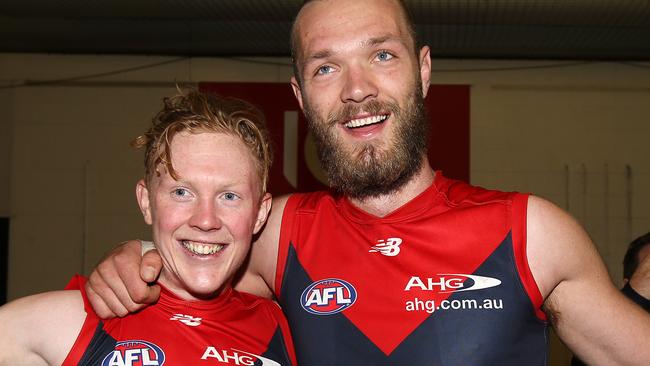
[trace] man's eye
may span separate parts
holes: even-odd
[[[173,190],[172,194],[177,197],[185,197],[190,195],[188,194],[190,194],[188,190],[183,188],[178,188]]]
[[[331,73],[333,70],[332,66],[326,65],[319,67],[317,71],[317,74],[322,75]]]
[[[232,192],[227,192],[223,194],[224,199],[232,201],[232,200],[236,200],[240,197],[238,195]]]
[[[386,51],[381,51],[377,54],[376,58],[380,61],[386,61],[391,60],[394,56],[390,53]]]

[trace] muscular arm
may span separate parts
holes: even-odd
[[[273,198],[273,205],[266,224],[259,236],[252,245],[250,259],[247,263],[242,276],[235,287],[237,290],[254,294],[272,299],[275,282],[275,273],[277,265],[279,239],[282,217],[288,196],[283,196],[278,198]]]
[[[646,344],[650,336],[650,316],[622,295],[612,283],[605,267],[589,237],[576,221],[559,208],[541,198],[531,197],[528,206],[527,241],[527,255],[532,272],[545,299],[544,307],[561,339],[577,354],[590,365],[631,365],[650,364],[650,349]]]
[[[60,365],[64,360],[77,337],[86,316],[79,291],[57,291],[26,297],[12,302],[0,308],[0,366],[6,366],[27,365],[31,366],[44,365]]]

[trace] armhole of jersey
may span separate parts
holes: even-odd
[[[542,309],[543,299],[541,293],[529,267],[527,257],[527,206],[529,195],[516,193],[512,201],[512,231],[513,249],[516,263],[520,279],[530,300],[534,308],[536,316],[542,321],[546,321],[546,315]]]
[[[97,327],[100,321],[94,312],[85,292],[84,286],[86,279],[79,275],[75,275],[67,285],[66,284],[65,290],[76,290],[81,293],[84,304],[84,309],[86,312],[86,317],[78,336],[62,364],[62,366],[70,366],[77,365],[82,358],[95,333]]]
[[[297,362],[294,345],[291,332],[286,318],[279,305],[275,303],[272,304],[273,307],[272,311],[277,321],[282,334],[283,339],[285,343],[286,351],[292,366],[296,366]]]
[[[275,293],[276,299],[280,299],[283,277],[287,260],[290,242],[294,224],[295,212],[299,204],[301,195],[297,194],[292,194],[287,200],[283,212],[281,223],[278,247],[278,253],[275,277]]]

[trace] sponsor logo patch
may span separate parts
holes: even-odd
[[[165,355],[162,349],[154,343],[140,340],[130,340],[117,342],[115,349],[104,358],[101,365],[104,366],[160,366],[164,365],[165,359]]]
[[[348,308],[354,304],[357,298],[357,293],[355,288],[348,282],[340,279],[330,278],[315,282],[308,286],[303,292],[301,296],[301,305],[307,312],[317,315],[330,315],[338,313]]]
[[[389,238],[385,240],[381,239],[377,241],[379,242],[370,248],[369,252],[373,253],[374,252],[378,252],[383,255],[392,257],[397,256],[400,252],[400,246],[402,243],[402,238]]]
[[[479,290],[499,286],[502,282],[498,279],[484,276],[464,274],[438,274],[438,278],[426,277],[412,276],[405,287],[404,291],[409,291],[413,289],[417,289],[427,291],[434,291],[440,293],[446,293]]]
[[[219,349],[212,346],[208,346],[205,351],[201,359],[206,360],[214,359],[222,363],[232,364],[240,366],[253,366],[257,364],[261,366],[281,366],[281,364],[275,361],[259,355],[236,349]]]

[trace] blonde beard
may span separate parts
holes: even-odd
[[[415,92],[406,97],[405,107],[401,108],[396,103],[372,101],[363,105],[363,110],[369,113],[390,110],[393,117],[394,132],[391,140],[386,142],[385,146],[379,147],[369,143],[352,151],[345,148],[336,133],[338,122],[354,114],[360,107],[345,109],[330,116],[327,121],[319,117],[318,111],[314,110],[305,99],[305,112],[316,143],[319,159],[328,179],[331,188],[354,199],[361,199],[388,194],[405,185],[421,167],[426,148],[428,133],[428,124],[425,117],[423,97],[419,85]]]

